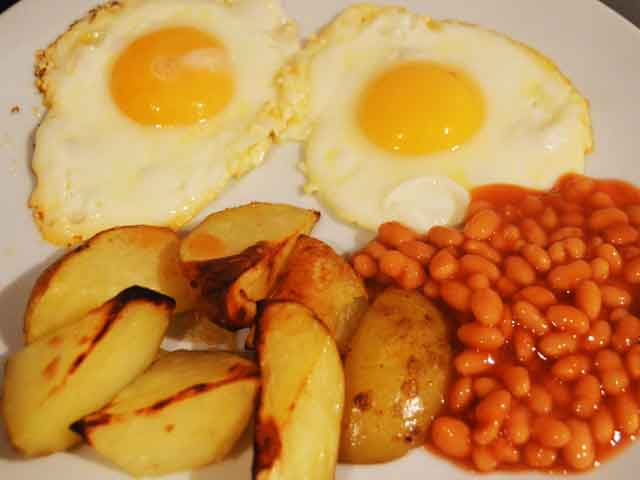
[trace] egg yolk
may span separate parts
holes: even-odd
[[[215,37],[191,27],[176,27],[158,30],[137,39],[122,52],[113,65],[110,87],[113,99],[123,113],[136,122],[143,125],[166,126],[188,125],[208,119],[224,109],[232,97],[234,86],[229,57],[222,43]]]
[[[358,123],[370,141],[384,149],[406,155],[420,155],[446,150],[456,150],[473,136],[483,123],[485,114],[484,98],[480,89],[472,79],[462,71],[436,63],[417,61],[398,65],[378,75],[365,89],[360,99],[357,111]]]

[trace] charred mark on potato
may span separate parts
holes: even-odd
[[[164,429],[167,433],[171,433],[174,429],[175,427],[176,426],[172,424],[168,424],[166,425],[165,425]]]
[[[55,348],[60,346],[63,342],[62,338],[58,335],[54,335],[48,342],[50,346]]]
[[[371,391],[366,391],[364,392],[360,392],[354,396],[353,401],[355,407],[364,412],[370,409],[372,405]]]
[[[52,361],[47,364],[43,371],[43,376],[48,379],[50,379],[54,377],[58,369],[60,358],[59,356],[56,356]]]
[[[255,478],[260,471],[271,468],[274,463],[280,456],[282,444],[278,427],[274,419],[270,417],[264,420],[258,421],[256,425],[254,455],[252,469]]]

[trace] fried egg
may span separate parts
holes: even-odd
[[[284,137],[305,142],[301,167],[307,177],[306,191],[314,194],[342,220],[373,230],[383,222],[395,219],[423,231],[435,224],[456,224],[462,220],[472,187],[489,183],[512,183],[534,188],[549,188],[560,174],[584,170],[584,155],[593,147],[588,104],[553,63],[534,50],[503,35],[472,25],[454,21],[434,21],[399,8],[359,5],[346,10],[313,38],[282,71],[280,79],[283,108],[290,120]]]
[[[148,224],[179,228],[211,201],[232,177],[242,175],[262,162],[266,152],[286,122],[277,104],[274,75],[299,47],[296,29],[275,0],[130,0],[109,3],[95,10],[75,24],[39,56],[36,74],[48,111],[37,131],[32,165],[38,182],[29,202],[44,238],[56,244],[73,244],[115,225]]]

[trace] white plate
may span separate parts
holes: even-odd
[[[640,30],[595,0],[474,0],[400,1],[414,10],[439,18],[455,18],[477,23],[501,31],[538,49],[553,59],[591,102],[597,151],[588,158],[587,173],[597,176],[617,177],[640,183],[640,137],[637,126],[640,122]],[[34,52],[46,46],[72,22],[94,5],[94,0],[24,0],[0,16],[0,44],[3,85],[0,89],[0,262],[0,361],[21,346],[22,315],[29,292],[38,275],[58,252],[40,239],[25,203],[33,183],[29,167],[31,137],[43,111],[35,89],[32,75]],[[273,149],[266,164],[227,189],[208,211],[253,200],[282,201],[321,209],[314,199],[300,195],[301,177],[296,171],[297,147],[289,145]],[[4,431],[0,429],[0,479],[42,479],[55,480],[128,478],[96,457],[88,448],[28,461],[21,460],[9,447]],[[339,467],[338,480],[408,478],[474,478],[473,474],[458,469],[418,448],[411,455],[394,463],[369,467]],[[338,0],[309,1],[284,0],[285,9],[300,25],[302,34],[306,36],[328,21],[349,2]],[[193,472],[166,477],[173,479],[248,479],[251,456],[248,437],[243,449],[221,464]],[[640,445],[636,445],[598,469],[579,478],[609,477],[619,479],[637,479],[640,466]],[[315,234],[344,252],[362,241],[363,235],[335,221],[325,213]],[[546,475],[522,475],[521,478],[550,478]],[[14,104],[20,107],[20,113],[9,113]],[[514,475],[495,476],[509,479]]]

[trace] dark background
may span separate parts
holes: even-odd
[[[601,0],[601,1],[617,11],[637,26],[640,26],[640,0]],[[0,0],[0,12],[17,2],[15,0]],[[103,0],[95,0],[96,4],[102,3]]]

